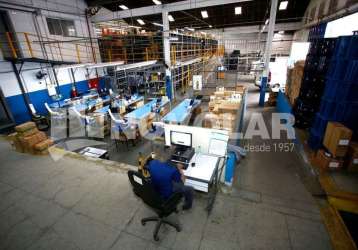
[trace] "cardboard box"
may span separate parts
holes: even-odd
[[[331,170],[337,170],[343,167],[343,160],[332,158],[333,157],[322,149],[318,151],[314,160],[314,164],[322,170],[324,171]]]
[[[235,114],[237,113],[239,108],[240,108],[240,102],[237,102],[223,101],[218,107],[220,113],[230,113]]]
[[[214,94],[215,97],[218,98],[223,98],[225,96],[225,92],[223,91],[215,91]]]
[[[326,148],[333,156],[334,158],[338,157],[342,157],[346,156],[348,149],[349,144],[352,136],[352,132],[351,130],[340,123],[336,122],[328,122],[324,138],[323,144]]]
[[[349,147],[347,156],[346,161],[347,170],[350,171],[354,172],[358,172],[358,143],[356,142],[352,142]]]
[[[286,93],[291,104],[294,105],[295,100],[296,100],[299,95],[304,71],[305,61],[297,61],[292,69],[288,69],[287,72]]]
[[[9,134],[7,138],[10,142],[10,145],[11,143],[12,147],[14,147],[17,152],[23,153],[24,151],[24,149],[20,140],[19,139],[19,135],[16,131],[15,133]]]
[[[53,145],[54,141],[53,143],[53,140],[49,139],[47,139],[45,140],[40,142],[34,145],[35,150],[40,152],[43,151],[52,145]]]
[[[244,93],[246,89],[244,85],[238,85],[235,87],[235,91],[241,94],[243,94]]]
[[[35,134],[30,136],[25,137],[21,137],[19,138],[23,147],[25,152],[32,153],[34,153],[34,148],[35,144],[36,144],[43,141],[47,139],[47,137],[45,133],[43,132],[39,132]]]
[[[18,135],[24,137],[25,137],[38,133],[39,131],[37,128],[37,127],[30,129],[23,132],[18,132]]]
[[[31,129],[36,128],[36,124],[33,122],[28,122],[21,124],[15,127],[15,131],[18,132],[24,132]]]

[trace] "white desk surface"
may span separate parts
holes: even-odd
[[[219,157],[200,153],[200,154],[195,153],[195,154],[192,158],[187,169],[183,171],[185,176],[190,179],[193,179],[209,183],[211,180],[216,167],[217,167],[219,159]],[[195,161],[195,165],[196,166],[192,167],[191,163]]]

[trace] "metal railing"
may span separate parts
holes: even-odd
[[[77,38],[73,40],[58,40],[45,37],[41,37],[27,32],[6,32],[4,33],[0,33],[0,48],[3,54],[6,59],[17,59],[32,58],[56,61],[71,62],[82,63],[95,61],[96,56],[95,54],[99,53],[97,42],[90,41],[88,38]]]

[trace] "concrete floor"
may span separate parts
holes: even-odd
[[[320,217],[319,208],[301,180],[302,170],[306,166],[296,151],[285,153],[275,152],[267,153],[249,152],[246,158],[242,160],[238,166],[233,187],[227,194],[222,193],[218,194],[212,214],[208,217],[204,209],[206,202],[204,194],[196,194],[194,206],[190,211],[173,215],[172,219],[180,222],[184,228],[179,234],[173,229],[165,226],[160,230],[160,242],[154,242],[151,235],[155,225],[149,222],[145,227],[140,224],[140,218],[154,214],[148,209],[133,195],[126,174],[126,170],[133,167],[125,164],[119,164],[103,161],[85,160],[72,154],[66,155],[56,154],[55,160],[48,156],[38,157],[14,152],[6,141],[0,141],[0,191],[1,195],[0,210],[0,249],[216,249],[331,249],[330,240]],[[248,118],[255,112],[263,112],[257,106],[258,94],[253,87],[248,98]],[[266,119],[273,110],[265,107],[264,112]],[[250,143],[261,144],[263,140],[255,138]],[[271,139],[265,143],[274,143]]]

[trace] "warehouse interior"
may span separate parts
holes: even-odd
[[[358,249],[358,0],[39,0],[0,1],[0,249],[271,249]]]

